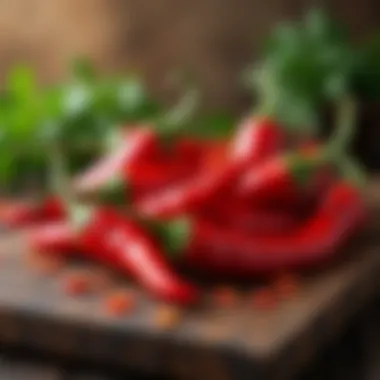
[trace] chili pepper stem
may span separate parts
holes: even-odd
[[[338,167],[339,171],[342,172],[344,177],[345,177],[355,184],[360,186],[365,183],[365,176],[361,167],[351,158],[347,152],[354,136],[355,129],[354,128],[357,111],[357,106],[355,100],[349,96],[344,97],[338,105],[336,127],[327,145],[324,153],[326,158]]]
[[[128,201],[128,187],[125,181],[120,176],[116,175],[111,179],[102,187],[98,190],[91,193],[86,194],[83,198],[85,202],[87,201],[92,202],[94,201],[98,203],[116,206],[126,204]]]
[[[167,126],[169,130],[173,128],[177,128],[179,125],[183,125],[184,120],[186,120],[192,116],[195,110],[199,104],[199,91],[194,88],[189,90],[180,101],[177,106],[170,111],[165,117],[164,120],[165,126]]]
[[[92,207],[87,205],[83,205],[78,203],[71,202],[68,207],[67,210],[69,220],[71,225],[74,230],[74,231],[79,232],[86,225],[87,225],[91,218],[94,212]]]
[[[193,87],[187,91],[176,106],[164,115],[162,119],[157,122],[160,127],[159,132],[161,136],[161,140],[164,145],[171,145],[172,139],[182,132],[195,112],[198,108],[200,103],[200,94],[198,88]]]
[[[60,198],[67,213],[70,222],[75,230],[82,228],[91,217],[93,211],[91,207],[77,203],[75,201],[70,189],[69,182],[65,165],[65,161],[61,150],[59,144],[53,143],[50,151],[51,155],[50,165],[51,187],[55,194]]]
[[[348,96],[339,101],[337,112],[336,126],[328,143],[326,148],[327,154],[334,158],[338,158],[346,153],[346,151],[351,143],[355,132],[354,128],[357,111],[357,107],[355,101],[352,97]]]
[[[258,94],[259,98],[259,102],[257,107],[255,108],[254,113],[259,115],[272,116],[275,114],[275,110],[277,106],[277,100],[279,96],[278,90],[273,82],[271,77],[269,73],[263,68],[259,68],[260,76],[260,82],[258,85],[259,92]]]
[[[151,231],[164,247],[164,251],[170,259],[175,260],[179,258],[186,248],[190,239],[192,228],[190,219],[186,217],[182,217],[162,223],[157,221],[150,220],[139,220],[147,229]]]

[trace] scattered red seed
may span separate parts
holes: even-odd
[[[50,275],[58,273],[65,265],[65,261],[63,257],[59,255],[55,254],[44,253],[34,252],[30,252],[27,256],[27,264],[34,269],[40,272],[40,273]]]
[[[103,291],[108,290],[111,288],[112,284],[112,279],[110,275],[107,271],[103,270],[101,270],[93,269],[89,275],[91,278],[93,285],[94,289],[98,291]]]
[[[83,269],[78,272],[82,275],[80,276],[86,277],[89,284],[89,289],[90,287],[92,291],[97,292],[102,292],[109,289],[111,287],[112,283],[111,279],[106,270],[96,268],[92,267],[88,267],[90,268]]]
[[[105,308],[107,313],[113,316],[118,317],[122,316],[132,311],[135,307],[135,298],[134,294],[130,291],[126,290],[127,291],[118,291],[111,294],[106,298],[105,303]]]
[[[258,290],[254,291],[253,298],[253,306],[258,309],[261,310],[270,310],[274,309],[277,303],[277,298],[275,293],[272,289],[268,288],[263,288]]]
[[[58,273],[63,269],[65,265],[65,261],[62,257],[56,256],[54,257],[46,258],[46,260],[41,261],[41,265],[40,269],[42,273],[49,275],[53,275]]]
[[[281,276],[274,282],[273,287],[278,297],[287,299],[293,297],[294,295],[298,293],[300,285],[298,280],[295,275],[287,274]]]
[[[219,307],[232,307],[238,304],[239,300],[239,295],[237,291],[232,288],[224,286],[225,287],[220,287],[215,289],[212,295],[213,301],[214,304]]]
[[[180,310],[177,308],[165,305],[166,306],[161,306],[157,308],[155,315],[154,321],[156,325],[160,328],[164,329],[168,329],[173,327],[175,326],[180,322],[181,316]]]
[[[64,280],[63,286],[66,294],[72,296],[78,296],[90,293],[93,289],[90,277],[84,273],[76,272],[78,273],[73,273],[67,276]]]

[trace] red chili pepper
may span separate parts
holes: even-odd
[[[284,147],[285,141],[285,134],[278,124],[269,118],[249,117],[242,122],[238,128],[237,134],[233,140],[231,150],[231,160],[245,167],[254,165],[264,160],[277,153]]]
[[[195,174],[200,164],[206,146],[203,142],[193,139],[180,137],[182,138],[172,142],[169,146],[159,146],[156,154],[142,161],[137,162],[125,175],[125,180],[130,182],[135,193],[139,195],[149,193],[173,184],[179,181],[183,181],[190,176]]]
[[[287,234],[270,236],[256,236],[252,237],[235,231],[223,230],[200,220],[196,220],[189,224],[190,229],[186,229],[184,233],[188,238],[183,251],[183,259],[190,265],[202,269],[236,275],[251,275],[255,273],[275,272],[314,265],[330,258],[362,224],[365,216],[363,203],[356,189],[344,183],[338,183],[331,188],[315,214],[309,221],[299,228]]]
[[[237,193],[241,196],[254,200],[259,204],[266,204],[279,201],[286,202],[298,202],[307,187],[312,185],[317,175],[326,168],[324,164],[317,157],[300,154],[284,155],[276,156],[269,159],[260,166],[252,168],[245,173],[237,185]]]
[[[182,303],[191,303],[197,300],[198,295],[196,289],[191,285],[184,281],[172,271],[155,244],[145,232],[133,221],[119,216],[111,210],[101,209],[94,212],[89,222],[79,234],[78,240],[80,249],[90,258],[109,263],[122,272],[132,275],[136,281],[152,294],[161,299],[168,301]]]
[[[247,232],[257,235],[262,234],[270,235],[284,233],[292,230],[299,225],[300,221],[296,214],[287,211],[265,208],[252,205],[248,202],[244,202],[232,196],[213,202],[204,209],[199,212],[199,215],[220,226]]]
[[[277,125],[268,119],[255,119],[249,118],[242,123],[234,140],[231,147],[225,142],[213,144],[203,156],[204,160],[196,175],[190,175],[188,179],[147,196],[138,202],[136,209],[144,215],[149,217],[164,218],[169,218],[185,214],[189,212],[224,189],[227,185],[231,186],[233,181],[247,165],[251,165],[259,162],[276,152],[283,145],[284,135]]]
[[[42,224],[30,229],[26,233],[26,241],[29,247],[34,251],[44,253],[72,253],[76,248],[75,236],[66,221],[61,221],[59,222]]]
[[[14,203],[11,200],[7,205],[7,203],[1,207],[0,216],[0,224],[9,228],[18,228],[41,222],[58,220],[65,217],[65,212],[59,199],[54,197],[50,197],[40,203],[28,202],[27,201]]]
[[[84,219],[79,222],[80,226],[74,229],[72,224],[68,223],[68,228],[71,230],[80,254],[88,258],[110,266],[114,268],[121,268],[121,261],[117,255],[115,255],[111,248],[109,236],[110,229],[115,225],[115,215],[113,211],[107,208],[101,208],[93,211],[86,208],[84,210]],[[124,274],[129,274],[124,265]]]
[[[53,224],[43,224],[30,229],[26,233],[26,241],[29,247],[34,251],[45,253],[59,253],[70,254],[76,252],[82,255],[87,255],[91,258],[114,267],[118,266],[119,262],[115,256],[110,252],[106,242],[107,235],[105,232],[110,227],[109,213],[102,211],[97,218],[93,219],[91,224],[86,229],[86,234],[81,237],[68,220],[64,220]],[[79,238],[83,239],[86,238],[85,242],[86,250],[82,250],[82,243]]]
[[[122,139],[120,146],[113,152],[100,160],[79,176],[74,181],[74,189],[78,194],[100,193],[109,191],[113,187],[119,187],[123,188],[125,184],[123,174],[128,173],[134,165],[148,156],[154,153],[156,149],[157,137],[153,129],[146,127],[141,127],[129,131]]]
[[[195,288],[178,277],[170,268],[154,243],[144,231],[133,221],[119,216],[110,209],[103,208],[95,211],[90,214],[86,214],[84,227],[76,231],[68,222],[36,229],[29,234],[29,244],[34,249],[46,252],[57,251],[69,251],[73,249],[70,245],[74,243],[75,248],[82,256],[108,265],[128,275],[132,275],[144,288],[157,297],[165,300],[181,303],[190,303],[196,301],[198,295]]]
[[[141,198],[135,205],[135,209],[141,214],[146,217],[163,219],[178,216],[190,212],[210,198],[219,190],[230,184],[232,179],[237,175],[236,166],[228,165],[227,146],[225,142],[212,145],[204,155],[201,165],[197,174],[191,175],[185,180],[166,187]]]
[[[164,157],[153,160],[142,162],[135,166],[133,173],[130,173],[129,177],[131,184],[133,202],[137,202],[140,198],[151,194],[157,191],[159,192],[163,189],[174,185],[180,181],[184,181],[191,176],[195,174],[198,166],[196,159],[190,159],[185,156],[177,155],[173,155],[173,157]],[[126,182],[128,180],[126,174]]]

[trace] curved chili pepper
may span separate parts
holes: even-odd
[[[204,155],[204,160],[201,164],[198,173],[190,176],[186,180],[168,187],[141,200],[136,205],[136,209],[145,216],[159,218],[169,218],[188,213],[201,204],[232,183],[245,167],[261,161],[276,152],[283,144],[284,134],[276,124],[267,119],[249,118],[242,123],[231,146],[225,141],[211,145]]]
[[[246,118],[238,127],[237,133],[232,142],[230,157],[232,162],[235,162],[244,167],[251,166],[258,163],[279,152],[284,147],[285,141],[285,134],[278,124],[269,118],[256,116]]]
[[[270,235],[284,233],[292,230],[297,227],[300,222],[296,214],[279,210],[266,209],[257,207],[250,206],[249,203],[244,204],[232,199],[227,198],[223,202],[219,202],[200,213],[200,215],[210,219],[214,223],[222,227],[227,227],[230,229],[244,231],[256,235]]]
[[[187,304],[195,302],[199,295],[193,286],[179,278],[169,267],[162,254],[154,243],[142,229],[133,222],[129,221],[121,220],[116,227],[111,231],[110,237],[113,250],[123,266],[125,266],[138,282],[141,285],[152,294],[159,298],[167,301]]]
[[[298,153],[290,155],[283,155],[272,157],[258,167],[254,167],[246,171],[236,186],[237,192],[240,196],[254,200],[259,203],[267,203],[279,200],[289,202],[297,201],[302,197],[302,193],[308,185],[312,183],[318,171],[324,170],[325,164],[317,157],[311,156],[307,154]]]
[[[159,298],[168,301],[182,303],[191,303],[196,301],[198,296],[196,289],[191,285],[181,279],[171,269],[154,243],[145,232],[133,221],[125,217],[121,217],[111,210],[107,209],[100,209],[94,211],[78,233],[77,238],[79,249],[86,257],[109,264],[122,272],[131,276],[150,293]]]
[[[112,209],[101,208],[85,214],[85,218],[81,222],[78,230],[68,222],[63,222],[53,225],[41,226],[29,232],[27,236],[27,241],[32,249],[42,252],[52,253],[57,252],[69,252],[73,250],[84,257],[110,266],[120,271],[124,274],[130,275],[151,294],[166,301],[188,304],[196,301],[198,296],[196,289],[191,285],[184,281],[172,271],[155,244],[150,238],[133,220],[117,215]]]
[[[162,148],[160,153],[145,160],[137,162],[130,170],[124,174],[125,180],[129,182],[134,195],[141,196],[174,184],[179,181],[183,181],[190,176],[195,174],[205,149],[204,144],[195,140],[181,138],[174,142],[168,149]]]
[[[56,253],[70,255],[77,251],[76,236],[69,224],[65,219],[54,223],[47,223],[31,228],[26,231],[26,243],[30,249],[36,252],[45,253]]]
[[[14,203],[10,200],[1,207],[0,216],[0,224],[8,228],[18,228],[41,222],[58,220],[64,218],[65,214],[61,201],[55,197],[50,197],[40,203],[36,202],[26,202],[28,201]]]
[[[163,219],[178,216],[189,212],[213,196],[219,190],[231,183],[237,172],[238,166],[228,165],[227,145],[225,142],[211,146],[204,155],[203,161],[198,171],[195,175],[191,175],[185,180],[152,193],[140,199],[134,206],[137,212],[148,218],[156,218]]]
[[[113,152],[105,157],[103,157],[86,171],[75,179],[73,186],[75,192],[79,194],[107,193],[115,187],[121,189],[126,185],[122,174],[128,173],[132,166],[155,152],[157,141],[157,136],[151,128],[147,127],[140,127],[129,131],[122,139],[119,147]]]
[[[71,254],[74,252],[86,257],[114,267],[118,267],[119,262],[115,256],[111,253],[107,244],[107,231],[113,221],[113,214],[106,209],[101,209],[95,213],[93,218],[90,219],[90,223],[86,225],[84,231],[77,231],[69,220],[63,220],[55,223],[38,225],[38,226],[31,228],[26,231],[26,240],[27,244],[32,250],[44,253],[52,253]]]
[[[315,214],[307,223],[289,233],[271,236],[256,236],[252,237],[235,231],[223,230],[201,220],[192,221],[183,232],[185,239],[184,249],[179,252],[180,257],[188,264],[199,269],[234,275],[249,275],[257,273],[266,273],[311,266],[322,262],[332,257],[341,246],[361,227],[365,217],[364,205],[356,189],[344,183],[338,183],[331,188]]]

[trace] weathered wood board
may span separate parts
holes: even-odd
[[[367,197],[372,217],[367,231],[357,241],[352,243],[344,260],[328,269],[305,277],[299,294],[291,299],[284,301],[274,311],[259,311],[249,306],[248,300],[233,308],[221,309],[205,305],[195,310],[184,311],[182,320],[177,326],[169,330],[160,329],[153,321],[157,304],[143,295],[139,296],[136,311],[129,316],[121,319],[108,317],[100,306],[98,295],[78,299],[68,298],[60,289],[60,276],[45,277],[25,264],[26,251],[19,234],[3,234],[0,240],[0,341],[21,344],[69,356],[124,365],[150,372],[168,374],[185,379],[282,379],[289,379],[303,367],[328,341],[341,332],[352,316],[375,296],[380,285],[380,183],[374,183],[369,187]]]

